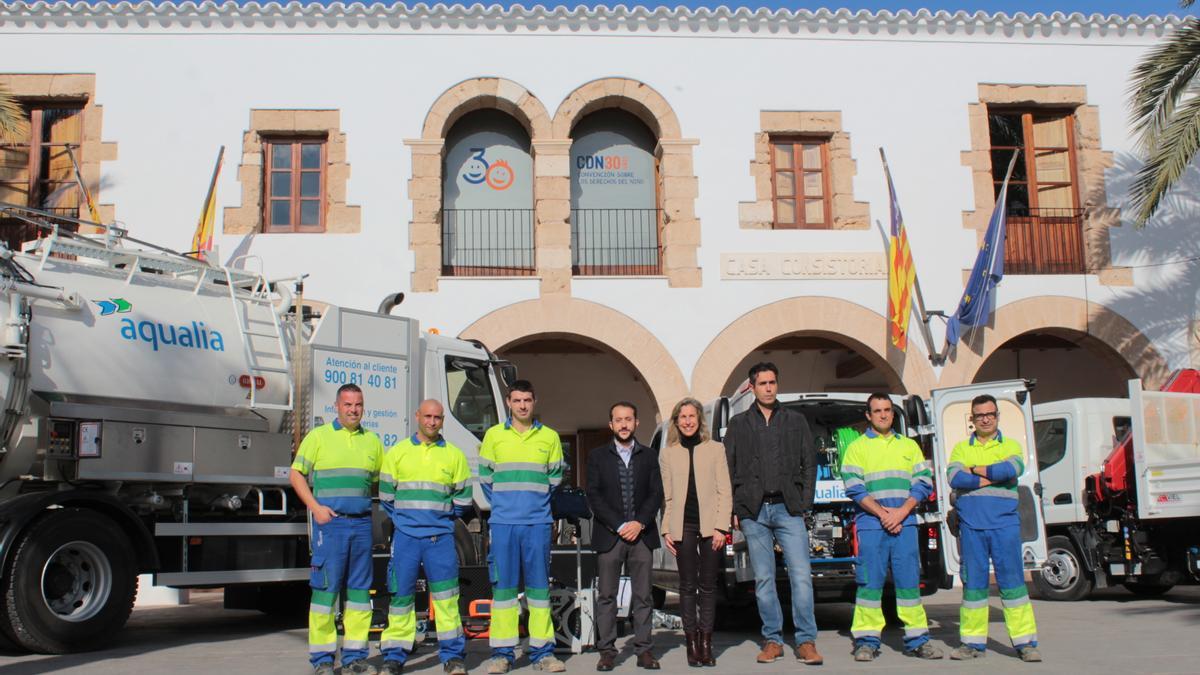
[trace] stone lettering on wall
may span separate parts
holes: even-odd
[[[767,252],[763,253],[721,253],[721,279],[726,280],[784,280],[807,279],[887,279],[886,257],[881,253],[846,253],[842,252],[796,253]]]

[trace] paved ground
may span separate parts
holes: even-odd
[[[997,597],[992,598],[991,651],[986,659],[972,663],[919,661],[901,656],[899,630],[888,629],[882,658],[870,665],[852,663],[848,631],[852,608],[848,605],[818,605],[819,645],[827,664],[816,672],[958,670],[979,673],[1001,670],[1026,671],[1030,669],[1095,673],[1195,673],[1200,652],[1200,586],[1176,590],[1159,599],[1140,599],[1122,590],[1107,591],[1091,600],[1077,603],[1035,602],[1045,664],[1021,664],[1007,644]],[[209,594],[186,607],[138,609],[110,649],[93,653],[62,656],[0,654],[0,671],[3,675],[52,672],[98,674],[115,673],[251,673],[307,673],[304,627],[275,622],[255,612],[221,610],[219,595]],[[758,633],[753,616],[724,615],[727,628],[715,635],[719,657],[715,673],[786,672],[805,668],[789,658],[765,667],[754,663]],[[944,646],[956,646],[958,590],[942,592],[926,600],[935,642]],[[679,631],[658,631],[655,641],[666,673],[696,672],[686,668]],[[411,661],[407,673],[440,674],[434,649],[427,647]],[[598,656],[593,653],[568,658],[568,673],[592,673]],[[468,667],[482,675],[487,646],[476,640],[470,645]],[[637,673],[627,651],[620,656],[617,672]],[[534,673],[522,658],[515,673]]]

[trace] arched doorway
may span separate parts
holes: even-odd
[[[903,382],[886,362],[860,343],[845,336],[819,331],[802,331],[773,339],[759,346],[744,356],[725,381],[722,392],[727,394],[734,391],[745,382],[750,366],[765,361],[774,363],[779,369],[780,391],[792,393],[835,392],[862,392],[887,391],[895,393],[907,393]]]
[[[974,383],[1021,378],[1038,381],[1031,397],[1036,403],[1081,397],[1125,397],[1128,391],[1127,381],[1139,375],[1114,349],[1095,337],[1079,331],[1061,328],[1048,328],[1028,331],[1009,339],[994,350],[980,366],[974,377]]]

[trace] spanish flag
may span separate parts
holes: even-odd
[[[205,259],[205,253],[212,250],[215,221],[216,203],[215,194],[217,181],[222,163],[225,147],[221,146],[213,173],[208,191],[193,238],[191,248],[197,258]]]
[[[889,336],[892,345],[902,351],[906,351],[908,340],[908,329],[912,305],[912,295],[916,276],[914,263],[890,171],[885,160],[884,168],[889,190],[891,218],[889,241],[888,307]]]

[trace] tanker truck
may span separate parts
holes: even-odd
[[[0,203],[0,216],[38,228],[43,236],[15,251],[0,245],[0,316],[5,317],[0,374],[0,639],[39,653],[82,651],[103,643],[122,627],[131,612],[139,574],[153,574],[154,584],[178,588],[225,587],[227,605],[307,602],[309,559],[307,510],[287,486],[293,448],[310,428],[334,420],[335,391],[348,382],[363,387],[367,409],[362,423],[389,445],[410,434],[411,412],[423,397],[446,402],[445,436],[465,451],[474,471],[483,432],[502,418],[501,381],[516,374],[480,344],[419,332],[417,321],[388,314],[398,300],[390,296],[374,313],[329,305],[316,314],[295,301],[297,280],[271,280],[242,266],[219,266],[135,240],[120,228],[99,226],[97,235],[72,232],[83,222]],[[465,566],[480,562],[480,534],[461,524],[457,539]]]

